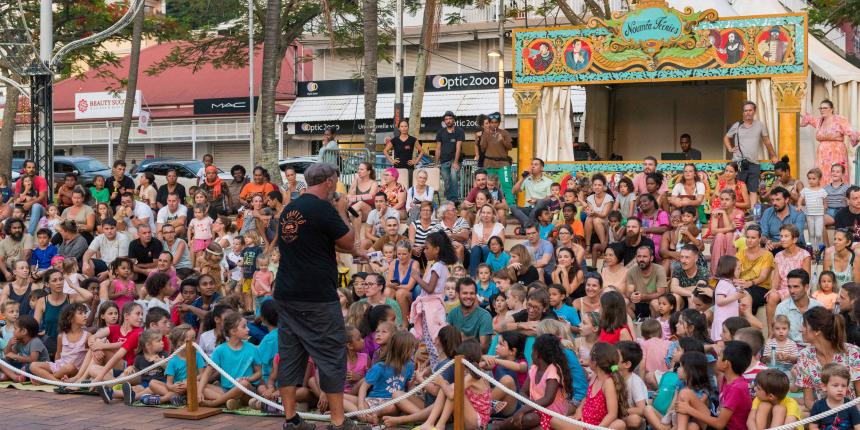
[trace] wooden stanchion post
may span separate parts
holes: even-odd
[[[194,420],[198,420],[221,413],[221,409],[217,408],[199,407],[198,390],[197,382],[198,376],[198,372],[196,356],[197,355],[192,341],[187,341],[184,352],[185,356],[187,378],[186,383],[187,409],[169,409],[164,412],[165,418],[173,418]]]
[[[464,392],[465,388],[464,383],[464,367],[462,362],[463,356],[458,354],[455,358],[454,380],[455,378],[454,397],[454,430],[464,430],[465,426],[464,417],[464,407],[465,397]]]

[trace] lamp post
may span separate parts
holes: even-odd
[[[504,108],[505,93],[504,95],[505,87],[504,64],[504,57],[502,53],[499,49],[494,48],[487,53],[490,58],[498,58],[498,85],[499,91],[498,95],[499,99],[499,112],[502,116],[503,119],[505,115]],[[504,119],[502,124],[504,127]]]

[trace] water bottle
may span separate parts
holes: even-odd
[[[776,354],[776,346],[775,344],[771,346],[770,357],[770,367],[774,369],[777,365]]]
[[[760,203],[756,203],[753,208],[753,217],[756,222],[759,222],[761,218],[761,205]]]

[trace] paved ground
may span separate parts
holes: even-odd
[[[239,416],[224,413],[199,421],[191,421],[163,418],[163,409],[138,407],[128,407],[119,402],[106,406],[98,397],[79,395],[59,395],[52,393],[21,391],[12,389],[0,389],[0,429],[53,429],[72,430],[95,429],[132,429],[136,430],[175,429],[281,429],[282,419],[278,418]],[[323,429],[323,425],[319,423],[318,428]]]

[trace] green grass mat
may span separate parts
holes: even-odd
[[[34,385],[28,382],[22,383],[13,382],[9,381],[0,382],[0,388],[11,388],[26,391],[54,392],[55,387],[50,385]]]

